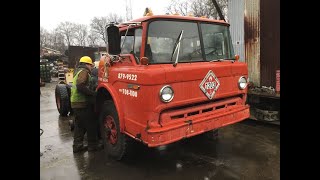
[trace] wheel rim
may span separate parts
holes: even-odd
[[[104,129],[107,141],[111,144],[113,145],[116,144],[118,138],[117,137],[117,131],[115,122],[113,117],[109,115],[104,119]]]

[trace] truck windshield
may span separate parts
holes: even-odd
[[[205,57],[207,61],[219,59],[234,59],[234,54],[230,36],[229,30],[227,26],[225,26],[214,24],[201,24],[202,38],[203,36],[204,51]]]
[[[230,59],[234,58],[233,48],[230,40],[230,36],[229,31],[227,26],[220,25],[214,24],[200,24],[201,28],[201,33],[204,40],[200,41],[198,26],[199,25],[195,22],[160,20],[150,22],[148,29],[148,35],[146,44],[145,55],[149,60],[150,64],[161,63],[171,63],[171,57],[175,42],[182,29],[184,32],[181,41],[180,51],[179,56],[179,63],[188,62],[205,61],[209,61],[215,59]],[[204,45],[204,52],[202,52],[201,47],[201,43],[205,44]]]
[[[154,21],[149,24],[147,43],[146,46],[146,57],[148,57],[150,63],[171,63],[171,57],[173,50],[175,42],[177,38],[182,30],[184,31],[181,41],[180,51],[179,56],[179,62],[203,61],[201,53],[201,49],[197,23],[191,22],[164,21]]]

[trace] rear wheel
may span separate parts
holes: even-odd
[[[59,112],[61,116],[67,116],[67,115],[70,110],[70,99],[69,97],[67,88],[65,84],[58,84],[57,86],[56,84],[55,94],[56,104],[58,111]]]
[[[69,103],[68,108],[69,112],[69,116],[73,115],[73,111],[71,107],[71,89],[72,85],[67,84],[66,86],[69,98],[68,99],[68,105]]]
[[[124,134],[120,132],[120,126],[118,114],[113,102],[114,101],[108,100],[106,101],[105,101],[102,107],[99,120],[100,122],[100,126],[101,136],[103,140],[104,146],[104,150],[107,155],[113,159],[120,160],[125,156],[128,154],[128,150],[131,139],[128,139],[131,137],[129,137]]]

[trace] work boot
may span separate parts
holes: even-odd
[[[88,147],[88,151],[91,152],[102,150],[104,148],[103,144],[98,143],[100,144],[89,146]]]
[[[73,153],[76,153],[87,150],[87,146],[79,145],[73,145]]]

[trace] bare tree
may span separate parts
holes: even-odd
[[[92,29],[93,33],[95,33],[99,35],[99,39],[100,37],[104,42],[106,45],[107,43],[105,28],[106,24],[107,26],[108,20],[107,22],[107,17],[94,17],[91,22],[90,27],[91,25],[91,31]]]
[[[116,24],[121,23],[125,20],[124,19],[123,17],[118,15],[118,14],[113,13],[109,13],[107,17],[107,21],[110,23],[111,22],[118,23]]]
[[[110,23],[110,22],[119,23],[123,22],[123,20],[124,18],[116,14],[112,13],[111,13],[106,17],[94,17],[91,22],[90,27],[91,25],[91,30],[95,33],[99,35],[100,39],[102,39],[104,42],[106,46],[107,44],[107,42],[105,29],[106,25]]]
[[[45,37],[46,37],[46,40],[44,44],[42,45],[45,47],[51,48],[63,52],[64,48],[65,50],[64,36],[56,29],[52,31],[47,33]]]
[[[47,30],[42,27],[40,27],[40,48],[44,47],[46,44],[47,43],[49,34]]]
[[[211,0],[201,1],[203,0],[195,0],[191,3],[191,7],[193,15],[197,17],[205,16],[209,18],[209,16],[210,18],[212,13],[213,15],[213,11],[214,11],[210,5],[209,7],[209,3],[212,3]]]
[[[87,26],[83,24],[75,24],[75,39],[76,39],[79,46],[85,46],[85,42],[88,35],[88,33]]]
[[[87,37],[87,41],[88,45],[92,47],[96,47],[98,45],[99,35],[93,31],[90,31],[90,33]]]
[[[53,33],[51,32],[47,34],[47,39],[45,45],[45,46],[49,48],[53,48],[54,44],[54,40]]]
[[[60,30],[54,29],[56,30],[52,31],[51,36],[52,41],[51,41],[52,43],[51,48],[58,50],[62,53],[66,50],[67,47],[66,46],[64,42],[64,36],[63,34],[58,31]]]
[[[191,2],[186,0],[182,1],[176,0],[172,0],[170,4],[167,8],[167,13],[171,14],[175,14],[177,13],[184,16],[189,15],[187,14],[191,13],[190,8]]]
[[[40,48],[46,47],[49,48],[60,51],[62,54],[67,48],[64,42],[64,38],[63,33],[62,35],[58,29],[55,29],[50,32],[49,32],[45,29],[42,27],[40,27]]]
[[[189,14],[189,13],[192,14],[196,17],[207,16],[205,17],[217,19],[219,18],[217,11],[214,6],[212,2],[212,0],[183,0],[185,1],[172,0],[170,5],[167,8],[167,13],[172,13],[170,14],[178,13],[185,16]],[[223,14],[226,20],[227,18],[227,8],[228,0],[217,0],[218,3],[221,9]]]
[[[219,5],[221,9],[222,13],[226,20],[228,19],[227,16],[228,4],[228,0],[216,0]],[[219,19],[219,16],[217,11],[212,2],[212,0],[205,0],[207,5],[212,9],[210,16],[208,16],[208,17],[216,19]]]
[[[60,33],[64,36],[65,40],[66,41],[68,46],[72,45],[74,40],[75,34],[75,26],[77,26],[73,23],[67,21],[65,22],[61,22],[58,26],[57,28]]]

